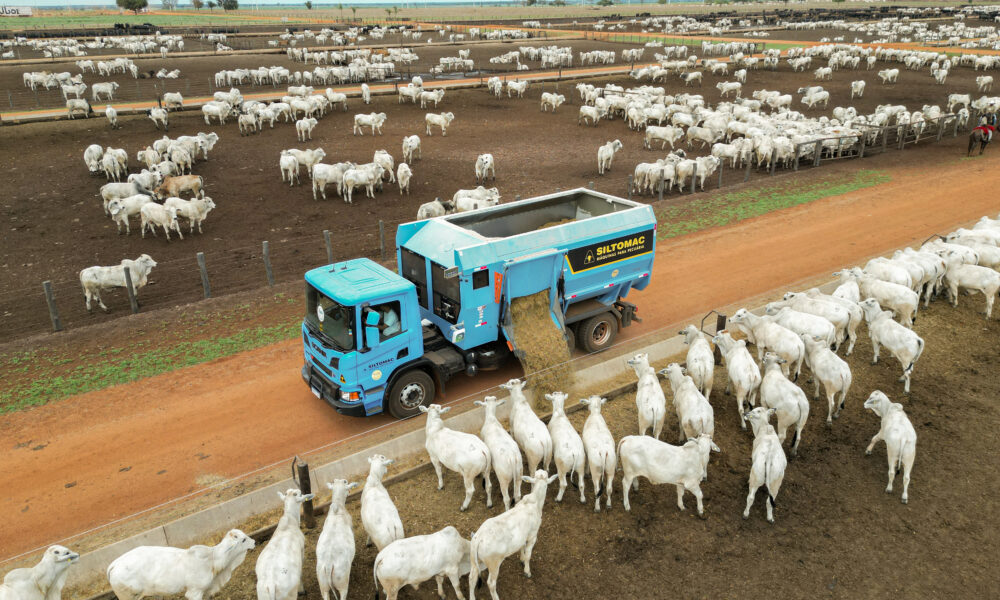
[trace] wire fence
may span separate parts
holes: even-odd
[[[159,261],[149,275],[149,284],[135,291],[138,311],[148,311],[293,281],[300,280],[304,270],[351,258],[367,257],[377,261],[391,261],[395,255],[395,227],[404,221],[389,222],[379,221],[369,226],[346,227],[293,239],[265,241],[261,243],[209,253],[192,252],[189,257]],[[128,291],[122,287],[100,294],[109,312],[103,312],[95,300],[90,313],[86,310],[80,279],[63,277],[30,287],[3,290],[0,295],[0,343],[35,334],[83,326],[122,317],[132,313]]]

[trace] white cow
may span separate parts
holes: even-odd
[[[621,141],[616,139],[600,146],[597,153],[598,167],[599,174],[602,175],[611,168],[614,156],[617,151],[621,150],[623,146]]]
[[[888,485],[885,492],[891,493],[895,476],[901,469],[903,473],[903,491],[901,500],[903,504],[908,503],[908,487],[913,464],[915,458],[916,432],[906,414],[902,404],[892,403],[886,395],[876,389],[865,402],[864,406],[882,419],[880,429],[872,439],[866,450],[866,455],[870,455],[877,441],[885,441],[887,450],[888,470]]]
[[[776,497],[783,481],[787,461],[781,442],[774,429],[768,421],[777,412],[773,409],[758,407],[743,415],[750,421],[754,436],[751,461],[752,461],[748,484],[749,490],[743,518],[748,519],[756,492],[761,486],[765,486],[768,494],[765,503],[768,521],[774,523],[773,511]]]
[[[561,502],[567,486],[567,476],[572,480],[573,473],[577,474],[581,503],[585,502],[584,470],[586,459],[586,455],[583,441],[565,414],[565,401],[568,395],[561,392],[554,392],[550,394],[545,394],[545,398],[552,403],[553,411],[548,426],[553,446],[553,456],[556,466],[560,484],[560,488],[556,498],[556,502]]]
[[[546,426],[535,414],[523,392],[524,382],[518,379],[512,379],[498,386],[509,391],[512,403],[509,418],[512,436],[524,452],[529,472],[533,472],[540,467],[548,471],[552,459],[553,447],[551,436]]]
[[[106,570],[110,586],[120,600],[138,600],[150,596],[169,596],[183,594],[187,600],[201,600],[210,598],[221,590],[231,578],[233,571],[241,565],[249,551],[255,547],[254,540],[238,529],[233,529],[215,546],[195,545],[185,549],[159,546],[141,546],[130,550],[113,561]]]
[[[506,511],[511,508],[511,493],[509,488],[513,487],[513,496],[515,503],[521,499],[521,479],[523,475],[523,469],[521,453],[516,442],[499,421],[496,415],[496,408],[503,404],[505,400],[498,401],[495,396],[487,396],[481,401],[477,400],[473,403],[484,408],[484,422],[480,432],[481,437],[489,449],[492,467],[498,481]]]
[[[79,554],[59,545],[52,545],[45,551],[40,561],[34,567],[14,569],[6,574],[0,587],[0,600],[59,600],[68,574],[68,568],[79,558]]]
[[[305,592],[302,570],[304,559],[305,537],[300,528],[301,504],[314,498],[314,494],[302,494],[299,489],[291,488],[284,493],[276,492],[284,504],[284,511],[269,541],[258,557],[255,567],[257,582],[256,587],[258,600],[294,600],[297,595]]]
[[[399,590],[408,584],[414,587],[432,578],[436,578],[439,597],[444,598],[443,579],[448,578],[459,599],[463,598],[459,578],[470,571],[470,542],[462,537],[454,526],[448,526],[432,534],[416,536],[394,541],[378,553],[374,563],[373,573],[377,596],[379,585],[386,592],[387,600],[396,600]]]
[[[316,545],[317,564],[316,569],[318,582],[323,600],[330,600],[330,594],[336,591],[335,597],[343,600],[347,598],[351,567],[356,552],[352,518],[345,506],[347,497],[351,490],[356,488],[359,484],[343,479],[335,479],[326,485],[332,492],[331,501],[323,527]]]
[[[637,411],[639,435],[646,435],[647,430],[652,429],[652,436],[658,439],[662,430],[666,412],[666,399],[655,372],[648,362],[648,354],[641,353],[632,358],[627,360],[627,364],[633,368],[638,379],[635,401],[637,406]]]
[[[100,295],[103,290],[119,287],[126,287],[124,269],[128,269],[130,277],[135,293],[147,284],[148,275],[153,267],[158,265],[148,254],[142,254],[136,260],[124,259],[119,266],[105,267],[97,266],[89,267],[80,271],[79,276],[85,298],[87,311],[91,312],[91,302],[96,299],[101,309],[107,313],[108,309],[104,304]]]
[[[441,416],[450,411],[450,407],[442,407],[436,403],[428,406],[418,406],[419,410],[427,415],[425,430],[425,446],[437,476],[439,490],[443,489],[442,465],[447,468],[462,475],[465,489],[465,497],[460,511],[467,510],[475,491],[475,479],[481,475],[484,480],[487,508],[492,506],[492,486],[489,474],[491,470],[490,450],[483,441],[474,435],[454,430],[445,426]]]
[[[361,497],[361,520],[367,535],[366,545],[374,544],[380,551],[395,540],[404,538],[403,526],[397,509],[381,481],[387,471],[386,467],[394,462],[382,455],[374,455],[368,458],[370,468]]]
[[[678,509],[684,510],[683,497],[685,490],[690,492],[696,497],[698,515],[704,517],[703,497],[700,486],[706,472],[710,451],[719,451],[709,435],[703,434],[695,438],[691,439],[681,446],[674,446],[647,436],[626,436],[618,442],[617,452],[623,468],[623,479],[622,484],[625,511],[630,511],[629,492],[633,489],[638,490],[638,477],[646,477],[652,485],[671,484],[676,485]]]
[[[493,600],[498,600],[496,586],[501,564],[506,557],[518,552],[524,567],[524,575],[531,577],[530,560],[541,522],[542,512],[548,485],[556,479],[557,475],[548,476],[547,472],[540,469],[531,477],[524,476],[522,480],[532,485],[531,490],[511,509],[500,515],[486,520],[472,536],[470,550],[469,599],[475,600],[475,590],[479,581],[480,563],[484,563],[489,572],[487,583]]]

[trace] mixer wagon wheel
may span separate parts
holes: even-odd
[[[614,343],[619,327],[617,317],[609,311],[587,319],[579,326],[578,333],[579,344],[585,352],[592,353],[602,351],[608,348]]]
[[[425,372],[417,368],[401,375],[394,383],[386,400],[388,412],[397,419],[404,419],[419,414],[419,405],[427,406],[434,401],[436,391],[433,379]]]

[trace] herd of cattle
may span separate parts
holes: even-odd
[[[505,511],[484,521],[468,540],[450,525],[434,534],[405,537],[403,520],[382,481],[392,460],[378,454],[369,458],[370,470],[361,495],[361,523],[369,542],[379,549],[372,570],[375,583],[394,599],[401,588],[436,578],[440,589],[446,576],[462,598],[460,577],[469,575],[469,596],[473,599],[483,569],[492,599],[497,600],[499,566],[509,555],[519,554],[527,577],[549,484],[559,480],[558,502],[575,476],[581,503],[586,502],[585,472],[591,475],[595,512],[611,506],[613,484],[620,465],[624,509],[630,511],[629,497],[643,477],[654,485],[675,485],[679,510],[686,491],[694,495],[699,516],[704,514],[701,485],[707,478],[710,453],[721,451],[715,440],[715,411],[710,401],[716,376],[712,342],[720,350],[726,374],[726,393],[734,394],[742,428],[749,422],[753,437],[744,519],[749,517],[757,491],[764,486],[766,518],[773,523],[776,498],[789,465],[784,445],[791,430],[790,453],[796,456],[810,410],[807,392],[797,384],[804,364],[812,374],[814,400],[826,393],[829,427],[844,408],[852,383],[851,365],[837,354],[851,355],[861,322],[866,322],[875,364],[884,347],[902,366],[903,393],[909,393],[911,373],[924,350],[924,340],[912,330],[922,295],[925,306],[941,292],[956,306],[962,291],[984,293],[988,320],[1000,285],[1000,219],[983,218],[971,229],[958,229],[947,236],[838,273],[840,284],[830,295],[816,289],[787,293],[782,301],[767,304],[763,316],[741,309],[729,321],[740,340],[724,329],[710,339],[693,325],[680,332],[688,346],[684,364],[671,363],[657,373],[644,353],[626,361],[636,374],[637,433],[615,441],[600,409],[607,400],[595,395],[580,401],[591,411],[579,432],[566,415],[567,393],[545,393],[553,411],[547,425],[538,417],[523,390],[525,382],[515,379],[500,386],[510,392],[509,432],[496,413],[505,400],[490,396],[476,402],[486,410],[479,436],[450,429],[440,417],[451,409],[434,404],[426,407],[425,447],[442,489],[443,467],[462,476],[465,493],[460,510],[467,510],[475,495],[477,478],[482,478],[487,508],[492,508],[493,477],[499,485]],[[197,600],[219,592],[256,543],[241,531],[232,529],[216,547],[137,547],[113,561],[106,572],[111,587],[121,600],[180,593]],[[301,503],[314,498],[293,489],[281,494],[285,510],[255,566],[259,600],[291,599],[304,590],[303,576],[305,539],[299,525]],[[353,521],[345,506],[349,492],[358,485],[339,478],[327,484],[332,493],[331,506],[316,547],[316,573],[323,599],[346,598],[356,549]],[[887,447],[888,493],[898,472],[902,472],[902,503],[906,503],[918,436],[902,405],[875,389],[863,403],[882,423],[864,451],[869,455],[880,440]],[[59,599],[67,570],[79,555],[61,546],[51,546],[36,567],[8,572],[0,589],[0,600]],[[677,421],[678,446],[661,441],[668,407],[667,386]],[[142,278],[155,263],[146,255],[122,267],[139,269]],[[530,483],[530,491],[522,496],[521,483]],[[756,361],[746,346],[756,346]]]

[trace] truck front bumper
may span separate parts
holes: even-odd
[[[314,371],[308,363],[302,367],[301,376],[314,395],[327,403],[340,413],[349,416],[366,416],[367,413],[364,406],[364,402],[360,400],[353,403],[348,403],[341,400],[339,387]]]

